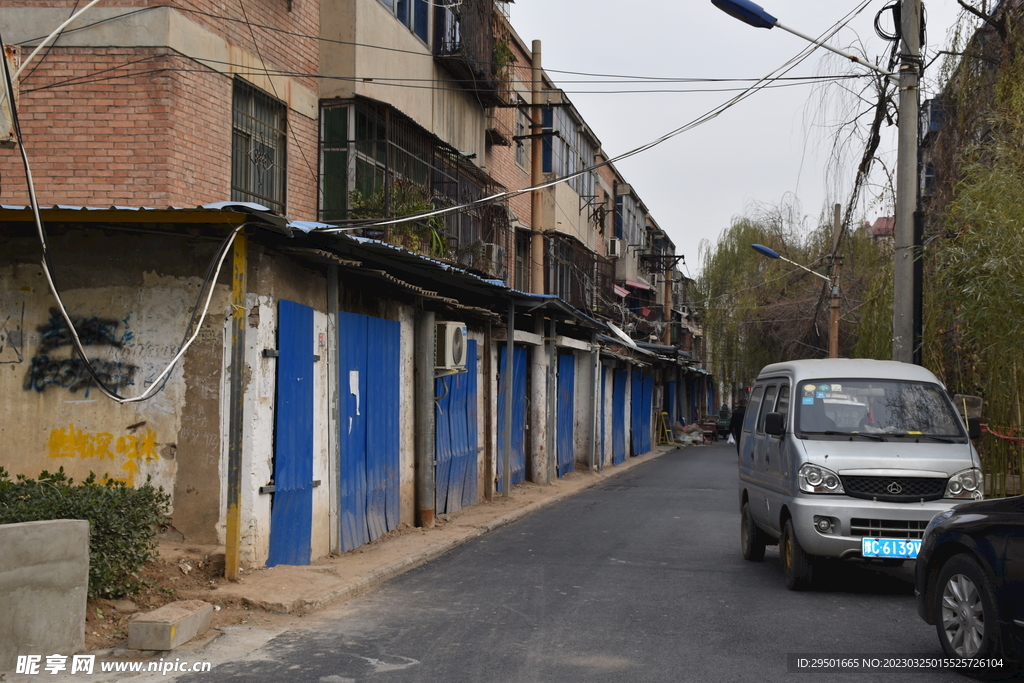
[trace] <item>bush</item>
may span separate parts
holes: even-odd
[[[90,538],[89,597],[118,598],[137,593],[140,587],[139,572],[145,564],[156,556],[156,534],[158,527],[166,522],[170,498],[161,488],[154,488],[148,481],[136,489],[118,481],[97,482],[94,473],[78,485],[65,474],[62,466],[57,473],[42,472],[36,481],[19,474],[13,482],[6,471],[0,466],[0,524],[61,519],[82,519],[90,522]]]

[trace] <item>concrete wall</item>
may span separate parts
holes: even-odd
[[[220,509],[221,439],[221,406],[228,293],[226,285],[217,285],[209,314],[196,342],[170,374],[163,388],[146,401],[120,404],[105,397],[90,382],[84,366],[73,351],[68,332],[36,260],[39,239],[8,233],[6,253],[0,257],[0,314],[6,333],[0,360],[0,435],[5,445],[4,466],[12,473],[33,476],[60,468],[79,481],[91,472],[137,485],[148,477],[171,494],[175,526],[194,542],[216,542],[216,513]],[[157,378],[177,352],[198,293],[205,265],[213,259],[217,241],[81,230],[50,235],[51,252],[66,309],[75,323],[93,366],[124,396],[138,396]]]
[[[0,672],[14,671],[18,655],[42,655],[56,654],[70,655],[83,651],[85,647],[84,635],[89,563],[89,523],[83,520],[57,520],[0,525],[0,624]]]

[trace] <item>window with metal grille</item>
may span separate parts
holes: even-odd
[[[463,155],[438,139],[393,108],[364,101],[327,103],[321,110],[321,220],[332,222],[386,218],[417,214],[431,209],[468,204],[497,191],[498,187]],[[471,265],[483,252],[487,243],[510,249],[512,239],[506,210],[503,202],[499,211],[483,206],[473,206],[437,217],[364,232],[364,236],[383,239],[432,256]]]
[[[286,106],[258,89],[241,80],[235,79],[233,93],[233,125],[231,200],[259,203],[280,213],[285,213],[286,127]]]

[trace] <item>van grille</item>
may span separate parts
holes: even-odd
[[[943,497],[947,482],[946,478],[879,477],[872,476],[842,476],[841,480],[847,495],[857,498],[875,499],[887,502],[914,502],[936,500]]]
[[[905,539],[921,539],[929,521],[880,520],[876,519],[851,518],[851,536]]]

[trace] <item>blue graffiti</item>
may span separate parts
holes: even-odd
[[[91,318],[71,319],[83,346],[109,346],[120,349],[123,345],[117,336],[119,321],[93,317]],[[73,344],[71,332],[57,308],[51,308],[48,323],[37,328],[41,335],[41,343],[37,353],[45,354],[55,349]]]
[[[24,384],[24,389],[43,393],[48,387],[61,387],[74,393],[83,388],[88,399],[90,387],[95,386],[96,381],[86,365],[80,358],[52,359],[45,355],[32,358]],[[138,367],[117,361],[112,361],[101,359],[90,359],[89,364],[96,376],[109,391],[116,391],[135,384],[134,380]]]

